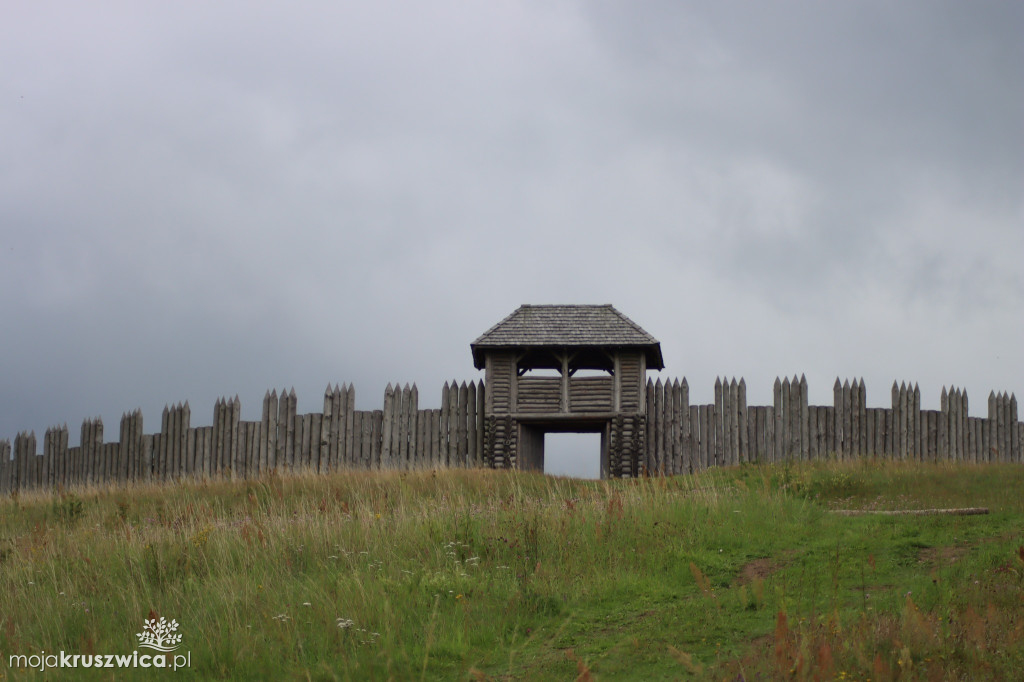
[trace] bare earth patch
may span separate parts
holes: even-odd
[[[736,581],[736,585],[745,585],[750,583],[757,579],[764,579],[770,576],[784,566],[784,562],[771,558],[761,558],[748,563],[742,567]]]
[[[923,548],[918,554],[918,561],[923,564],[938,565],[945,565],[954,563],[968,554],[972,548],[968,545],[953,545],[951,546]]]

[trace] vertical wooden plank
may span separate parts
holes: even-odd
[[[42,452],[38,458],[39,470],[39,487],[44,490],[48,491],[52,489],[52,473],[51,466],[53,446],[52,443],[55,438],[53,433],[55,429],[52,427],[45,429],[42,446]]]
[[[742,433],[740,417],[740,400],[739,382],[733,377],[730,381],[729,387],[730,399],[731,444],[732,452],[730,456],[730,461],[732,465],[738,465],[741,461],[741,451]]]
[[[667,416],[665,387],[660,378],[655,382],[654,393],[654,418],[656,431],[653,435],[655,436],[654,471],[657,475],[665,475],[666,471],[665,450],[665,437]]]
[[[391,467],[392,451],[392,445],[395,416],[395,405],[396,401],[400,400],[400,390],[396,390],[389,381],[385,390],[382,414],[382,425],[380,455],[381,465],[386,468]]]
[[[267,454],[265,466],[261,468],[265,472],[275,471],[279,466],[279,457],[282,451],[283,445],[279,438],[281,431],[280,423],[281,409],[279,397],[275,387],[265,405],[266,415],[266,430],[265,437]]]
[[[301,416],[297,419],[302,422],[302,433],[301,438],[297,437],[296,444],[300,469],[306,472],[316,472],[318,467],[318,454],[321,426],[318,416],[322,420],[322,414],[316,413],[309,413]]]
[[[467,466],[474,467],[478,466],[479,455],[476,450],[478,414],[477,413],[477,391],[476,382],[471,381],[468,386],[467,401]]]
[[[211,449],[209,455],[210,466],[208,475],[212,478],[219,478],[222,472],[224,455],[227,448],[226,419],[224,407],[225,399],[220,397],[215,403],[211,439]]]
[[[339,387],[336,383],[332,403],[331,446],[329,462],[330,470],[338,470],[344,467],[345,457],[345,443],[347,436],[347,383]]]
[[[172,455],[170,460],[172,480],[180,479],[182,474],[184,454],[183,453],[183,442],[185,434],[184,416],[182,403],[178,402],[172,409],[172,433],[170,446]]]
[[[782,461],[785,457],[785,450],[783,442],[784,436],[783,419],[784,415],[783,402],[783,392],[782,383],[778,377],[777,377],[773,385],[772,440],[772,462]]]
[[[244,455],[240,441],[240,430],[241,426],[240,417],[240,400],[238,395],[236,394],[233,400],[228,400],[227,407],[230,421],[229,424],[231,448],[229,451],[229,462],[232,478],[237,478],[244,475]]]
[[[692,429],[690,415],[689,387],[687,379],[683,377],[679,384],[679,410],[680,422],[679,426],[680,442],[680,453],[681,473],[691,473],[693,469]]]
[[[901,409],[900,404],[900,391],[898,383],[894,380],[891,391],[892,431],[892,436],[891,440],[892,446],[891,455],[893,460],[898,460],[900,457],[900,437],[899,432],[901,419],[900,414]]]
[[[1009,394],[1003,391],[1000,395],[1000,411],[998,428],[999,438],[999,449],[1000,457],[999,461],[1005,463],[1011,461],[1011,447],[1012,449],[1010,434],[1010,402]]]
[[[439,433],[438,466],[443,468],[449,466],[448,458],[449,442],[450,390],[449,383],[446,381],[442,389],[441,405],[439,419]]]
[[[748,426],[749,415],[746,396],[746,385],[745,380],[742,376],[737,386],[737,401],[736,405],[737,413],[737,420],[739,435],[739,461],[745,463],[753,461],[750,455],[750,448],[749,425]]]
[[[178,449],[180,425],[180,403],[170,405],[168,415],[168,429],[165,436],[167,443],[166,457],[167,461],[168,480],[174,481],[177,477]]]
[[[914,424],[914,429],[915,437],[914,441],[916,453],[914,458],[918,461],[924,460],[925,435],[924,424],[921,411],[920,402],[920,391],[919,384],[915,383],[912,398],[912,413]]]
[[[353,384],[348,385],[347,397],[343,405],[347,409],[345,425],[346,431],[345,452],[348,453],[349,461],[355,462],[360,458],[356,453],[356,443],[357,439],[361,439],[361,428],[357,433],[355,422],[355,403],[356,399],[355,388]],[[361,453],[361,444],[359,450]]]
[[[920,393],[919,384],[915,383],[912,392],[908,386],[908,395],[910,403],[910,415],[914,437],[912,443],[915,461],[923,461],[924,435],[924,427],[920,407]]]
[[[383,414],[382,410],[376,410],[372,413],[371,436],[371,456],[373,469],[382,469],[381,449],[383,422]]]
[[[297,433],[296,441],[297,453],[297,468],[306,471],[310,470],[312,464],[311,460],[312,454],[313,437],[312,430],[312,415],[308,414],[301,416],[297,421],[297,429],[300,422],[302,426],[301,438]]]
[[[161,416],[161,428],[159,433],[160,438],[154,441],[155,450],[154,453],[154,479],[161,481],[166,481],[168,476],[167,463],[168,434],[170,426],[170,406],[165,404]],[[89,454],[85,456],[88,458]]]
[[[410,415],[410,409],[412,405],[411,388],[407,382],[401,389],[400,409],[397,415],[398,427],[398,440],[396,453],[396,467],[402,469],[408,469],[410,462],[410,442],[413,438],[411,427],[413,419]]]
[[[966,389],[962,389],[960,397],[961,402],[959,415],[961,423],[959,428],[965,443],[966,441],[967,420],[969,419],[969,399]],[[976,451],[975,454],[971,461],[976,461]],[[962,446],[966,449],[966,445]]]
[[[257,474],[262,474],[266,472],[268,466],[270,449],[271,413],[271,407],[272,397],[269,388],[265,393],[262,406],[260,425],[260,437],[258,448],[257,461],[255,467]],[[273,399],[276,403],[276,392]]]
[[[363,416],[363,412],[352,410],[351,429],[351,440],[346,443],[346,449],[350,453],[350,458],[347,463],[350,468],[360,470],[366,468],[366,460],[368,456],[364,460]]]
[[[943,386],[940,396],[940,416],[938,424],[938,459],[941,461],[948,461],[949,457],[948,440],[948,417],[949,413],[948,398],[948,394],[945,386]]]
[[[983,462],[998,461],[997,451],[998,439],[997,429],[998,421],[998,397],[991,390],[988,401],[988,418],[982,421],[982,427],[985,432],[985,437],[984,439],[986,447],[981,451]]]
[[[467,459],[468,449],[467,445],[469,413],[468,402],[469,398],[467,385],[464,380],[459,387],[458,396],[458,441],[457,456],[458,464],[461,468],[467,466]]]
[[[337,446],[337,425],[335,415],[337,410],[335,403],[336,389],[328,384],[324,396],[324,407],[320,425],[321,427],[318,469],[321,473],[329,471],[333,468],[331,464],[332,448]]]
[[[756,462],[760,461],[760,438],[759,433],[761,408],[754,406],[748,406],[746,410],[747,430],[747,461],[752,462]]]
[[[458,438],[459,388],[457,383],[453,379],[449,389],[449,403],[448,446],[447,462],[450,467],[459,466],[458,461]]]
[[[799,416],[800,410],[799,406],[800,402],[798,378],[794,376],[792,380],[788,377],[784,378],[782,386],[783,423],[784,435],[784,450],[786,458],[790,460],[800,460],[800,429]]]
[[[656,472],[656,437],[657,423],[655,405],[654,400],[655,391],[653,379],[648,378],[645,389],[645,408],[647,423],[647,437],[645,440],[645,450],[643,454],[643,465],[646,471],[652,474]]]
[[[179,479],[184,475],[185,444],[187,433],[187,425],[185,422],[184,405],[179,402],[176,407],[174,443],[173,442],[174,458],[173,462],[174,468],[174,478]]]
[[[133,441],[132,432],[132,416],[128,413],[123,413],[120,424],[120,438],[122,458],[119,471],[119,480],[124,481],[131,480],[132,476],[131,473],[137,449]]]
[[[219,423],[220,421],[219,447],[219,451],[217,455],[217,463],[218,467],[216,472],[217,476],[222,477],[228,476],[232,473],[233,467],[233,452],[231,418],[231,407],[228,398],[224,397],[221,401]]]
[[[689,472],[689,464],[687,460],[685,442],[689,408],[688,399],[685,395],[686,391],[679,379],[674,379],[673,384],[674,401],[673,424],[673,474],[677,475]]]
[[[12,491],[21,491],[25,489],[26,470],[25,472],[26,465],[24,462],[24,432],[18,432],[15,437],[13,448],[13,464]],[[83,433],[85,428],[85,422],[83,422]]]
[[[91,439],[90,433],[91,421],[87,419],[81,424],[79,445],[73,456],[73,475],[70,482],[74,486],[87,484],[86,458],[90,447]],[[18,469],[20,465],[17,461],[19,454],[17,447],[18,442],[16,437],[14,452],[14,468],[12,482],[12,489],[18,489],[19,484],[18,477]]]
[[[960,457],[960,435],[958,427],[959,416],[958,413],[958,406],[959,400],[955,386],[950,388],[949,397],[949,408],[947,416],[948,432],[950,459],[956,462]]]
[[[412,466],[418,469],[424,469],[428,467],[429,459],[428,430],[428,420],[427,411],[417,409],[415,416],[415,433],[416,435],[413,462]]]
[[[138,468],[136,476],[136,480],[147,482],[151,481],[153,476],[153,440],[151,435],[147,436],[144,432],[141,414],[138,423],[137,440],[139,449],[138,458]],[[71,463],[75,465],[75,459],[71,457]]]
[[[1020,437],[1020,429],[1018,425],[1018,403],[1015,394],[1010,394],[1009,409],[1010,412],[1009,423],[1011,444],[1010,449],[1010,462],[1018,462],[1022,461],[1021,452],[1022,445]]]
[[[930,462],[939,462],[939,452],[938,433],[940,418],[938,411],[933,410],[929,412],[929,421],[928,432],[929,446],[928,453]]]
[[[916,424],[914,406],[914,389],[913,384],[907,382],[906,389],[906,394],[904,398],[901,389],[901,396],[904,426],[906,433],[906,440],[904,459],[912,460],[916,458]],[[901,440],[904,438],[901,433]]]
[[[98,465],[102,454],[102,450],[104,442],[103,431],[103,423],[101,417],[94,419],[94,427],[92,431],[92,447],[94,455],[94,463]],[[98,476],[99,470],[98,466],[93,467],[94,477],[92,483],[97,485],[100,481]],[[35,441],[33,433],[32,438],[33,447]]]
[[[194,437],[192,433],[191,420],[191,409],[188,401],[185,401],[182,407],[182,424],[181,443],[180,448],[184,462],[181,470],[183,476],[185,473],[192,475],[194,468]]]
[[[800,443],[800,456],[802,460],[806,460],[810,458],[810,429],[809,420],[810,418],[808,400],[808,387],[805,373],[801,374],[798,386],[799,403],[798,404],[799,415]]]
[[[877,443],[876,450],[879,454],[879,457],[889,457],[889,444],[887,440],[888,435],[886,432],[886,416],[890,411],[883,408],[878,408],[874,413],[874,439]]]
[[[866,432],[866,454],[874,459],[881,457],[881,449],[879,446],[879,439],[881,434],[879,430],[878,413],[878,408],[865,408]],[[866,404],[866,391],[863,395]]]
[[[442,451],[443,438],[442,433],[442,409],[432,409],[430,412],[430,436],[431,440],[430,447],[431,456],[430,454],[431,467],[435,469],[441,468],[444,466],[442,462],[443,458]]]
[[[832,423],[834,408],[831,406],[819,406],[819,459],[827,459],[831,457],[833,452],[829,444],[832,428]]]
[[[30,482],[30,488],[35,489],[41,489],[43,482],[41,478],[41,457],[38,455],[36,437],[34,431],[29,431],[29,437],[26,442],[26,456],[29,462]]]
[[[56,491],[62,486],[61,471],[63,455],[60,445],[62,428],[58,426],[48,428],[44,436],[44,454],[48,459],[46,486],[47,490]]]
[[[346,459],[345,449],[347,436],[347,399],[348,395],[347,384],[343,384],[339,387],[336,383],[332,407],[333,411],[332,418],[332,442],[330,458],[330,470],[338,470],[345,467]]]
[[[362,470],[369,469],[371,460],[371,446],[370,442],[371,428],[371,411],[359,411],[353,410],[353,437],[352,441],[353,453],[353,466]]]
[[[848,413],[844,418],[844,436],[846,440],[846,446],[844,450],[848,459],[855,459],[861,455],[860,440],[863,423],[861,422],[859,384],[856,378],[851,381],[844,379],[845,407]]]
[[[699,413],[699,406],[690,404],[688,422],[689,422],[688,441],[687,445],[688,451],[688,466],[691,473],[701,470],[703,466],[700,458],[699,445],[700,428]],[[648,441],[650,437],[648,434]]]
[[[293,454],[289,463],[290,469],[295,472],[303,471],[305,464],[303,458],[303,441],[304,435],[307,439],[305,444],[308,448],[308,435],[305,430],[306,425],[304,421],[305,415],[297,414],[293,421],[292,437],[293,445]]]
[[[30,463],[31,482],[30,485],[31,489],[37,490],[42,488],[42,468],[41,466],[43,457],[38,452],[33,430],[32,435],[33,439],[31,448],[26,452]]]
[[[724,427],[724,397],[721,379],[717,377],[714,389],[715,402],[714,406],[709,415],[713,432],[713,448],[709,454],[712,459],[714,466],[723,466],[725,454],[724,445],[725,436]]]
[[[700,436],[700,441],[699,445],[701,469],[707,469],[712,463],[713,458],[712,439],[709,433],[711,422],[709,413],[711,405],[700,405],[698,411],[698,416]]]
[[[75,484],[84,486],[89,484],[91,443],[92,443],[91,431],[92,423],[89,419],[83,421],[80,434],[80,442],[76,465],[76,473]],[[16,459],[18,457],[16,449]]]
[[[69,470],[71,459],[69,444],[69,433],[66,421],[61,428],[61,438],[59,447],[62,453],[60,470],[61,478],[60,484],[66,487],[69,483]],[[138,411],[138,419],[137,423],[141,426],[141,411]]]
[[[968,418],[969,444],[969,451],[971,454],[970,461],[976,463],[982,461],[982,454],[984,450],[983,435],[985,431],[982,427],[981,418]]]
[[[260,445],[262,438],[262,425],[261,421],[256,421],[252,422],[246,422],[248,433],[247,437],[249,442],[247,447],[246,468],[245,474],[247,478],[254,478],[258,476],[259,453]]]
[[[297,467],[297,450],[300,446],[300,442],[296,438],[299,425],[299,419],[297,411],[297,398],[294,391],[294,386],[289,391],[286,403],[288,412],[287,412],[285,448],[285,453],[286,465],[288,469],[294,471]]]
[[[673,465],[673,443],[675,408],[675,392],[672,380],[666,379],[663,388],[662,423],[661,427],[662,437],[662,455],[659,465],[659,474],[664,475],[670,475],[674,474]]]
[[[808,432],[807,449],[808,453],[807,456],[809,460],[815,460],[820,457],[819,450],[818,413],[817,407],[809,406],[808,410],[807,427]]]
[[[1003,391],[1001,400],[1000,425],[1000,461],[1005,463],[1012,461],[1012,453],[1011,426],[1012,421],[1010,403],[1010,395]]]
[[[726,424],[726,439],[728,451],[727,461],[730,466],[737,466],[740,461],[740,455],[739,410],[738,406],[739,392],[737,381],[734,377],[723,382],[723,401],[728,412]]]
[[[181,457],[180,476],[194,476],[194,459],[195,455],[194,444],[195,440],[194,435],[194,430],[191,426],[191,409],[187,400],[181,407],[181,420],[180,449]]]
[[[842,384],[840,409],[836,415],[837,423],[836,427],[837,439],[837,449],[841,460],[849,460],[854,454],[852,446],[854,437],[852,433],[853,423],[852,415],[853,411],[853,399],[852,390],[848,379],[844,379]]]
[[[204,465],[203,474],[206,478],[210,478],[214,475],[215,449],[214,430],[212,426],[204,429],[202,435],[202,446],[204,454],[203,459]]]
[[[484,438],[485,430],[484,426],[486,414],[485,412],[486,392],[485,382],[481,379],[478,383],[477,400],[477,409],[476,450],[477,454],[476,465],[481,467],[484,466]]]
[[[316,472],[320,472],[321,461],[321,447],[322,439],[325,438],[323,421],[325,416],[321,413],[313,413],[309,415],[310,426],[309,439],[309,457],[308,466],[311,471]]]

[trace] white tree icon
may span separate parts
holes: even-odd
[[[139,646],[167,652],[177,649],[182,639],[182,634],[174,632],[178,626],[177,621],[172,619],[169,623],[165,617],[161,617],[158,622],[156,618],[144,620],[143,632],[135,634],[139,641]]]

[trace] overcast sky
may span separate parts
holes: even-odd
[[[258,419],[265,389],[296,388],[299,413],[319,410],[327,383],[354,382],[358,409],[379,409],[387,382],[418,382],[423,407],[437,407],[445,379],[475,379],[468,343],[522,303],[612,303],[662,342],[667,377],[688,377],[694,402],[711,402],[715,375],[746,377],[750,404],[770,404],[774,377],[806,373],[812,404],[830,404],[834,378],[865,378],[869,407],[888,406],[892,380],[919,382],[923,407],[935,409],[944,384],[968,388],[972,416],[985,416],[989,390],[1024,390],[1024,4],[1017,2],[502,2],[246,2],[203,3],[73,2],[10,3],[0,30],[0,439],[33,430],[67,422],[75,445],[83,418],[101,416],[113,441],[122,411],[143,408],[146,432],[158,431],[163,405],[189,400],[193,425],[209,425],[217,397],[240,395],[243,419]]]

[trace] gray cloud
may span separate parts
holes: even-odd
[[[276,3],[150,8],[122,4],[21,6],[0,26],[0,160],[0,314],[6,332],[0,338],[0,438],[67,420],[74,435],[81,418],[100,414],[112,425],[124,410],[142,406],[150,430],[165,403],[189,399],[196,423],[207,423],[217,396],[240,394],[246,419],[256,415],[265,388],[296,385],[302,411],[315,410],[327,382],[355,381],[361,408],[376,406],[387,381],[418,381],[426,404],[435,403],[444,379],[473,377],[468,342],[522,302],[612,302],[663,341],[669,375],[688,375],[697,400],[709,399],[715,374],[745,375],[754,402],[767,402],[775,375],[808,372],[812,401],[828,402],[834,376],[866,376],[871,404],[884,405],[892,379],[920,380],[927,407],[944,384],[967,385],[977,406],[991,389],[1017,390],[1023,383],[1024,129],[1022,10],[1014,3],[651,4],[506,2],[480,6],[323,3],[302,10]]]

